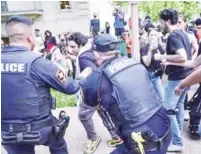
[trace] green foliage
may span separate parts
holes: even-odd
[[[69,95],[61,93],[55,90],[51,89],[51,94],[56,98],[57,104],[57,108],[69,107],[73,107],[76,106],[76,96],[74,95]]]
[[[196,1],[142,1],[140,2],[139,3],[139,11],[149,15],[151,16],[153,21],[157,21],[159,19],[158,15],[160,11],[166,8],[170,8],[175,9],[182,13],[186,15],[188,19],[190,19],[195,15],[200,13],[200,6],[201,6],[200,2]],[[128,1],[114,1],[113,0],[112,5],[117,6],[115,5],[123,6],[127,5],[128,7]]]

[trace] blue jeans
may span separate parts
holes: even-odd
[[[175,95],[175,91],[174,90],[177,85],[181,82],[181,80],[175,81],[171,81],[169,80],[165,89],[165,93],[164,106],[166,110],[173,110],[177,109],[179,111],[174,115],[169,115],[169,116],[171,120],[172,139],[172,144],[177,145],[178,145],[182,146],[183,144],[182,137],[184,117],[184,103],[187,92],[187,89],[184,90],[180,96]]]
[[[50,146],[49,147],[49,151],[50,149],[51,154],[68,154],[67,145],[64,139],[61,141],[60,142],[52,140],[49,140],[49,132],[51,131],[51,127],[47,127],[41,130],[40,131],[41,139],[41,143],[37,144],[40,145]],[[13,144],[11,145],[3,145],[6,150],[8,154],[35,154],[34,147],[36,146],[32,144]]]
[[[150,77],[153,84],[157,93],[158,93],[162,101],[164,102],[164,90],[160,76],[158,76],[153,72],[149,72]]]

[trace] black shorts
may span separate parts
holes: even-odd
[[[121,36],[121,34],[126,30],[123,28],[115,28],[115,36]]]

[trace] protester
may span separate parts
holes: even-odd
[[[173,135],[172,142],[173,143],[169,146],[168,151],[176,151],[180,152],[184,149],[184,145],[182,137],[183,132],[184,106],[184,100],[188,89],[186,88],[182,93],[180,96],[176,96],[174,92],[174,88],[186,77],[192,72],[192,69],[184,68],[185,67],[171,66],[167,66],[166,71],[168,75],[168,82],[165,90],[165,94],[164,105],[169,114],[172,123],[171,128]],[[167,55],[163,55],[163,56],[159,54],[155,56],[155,60],[170,61],[177,63],[185,62],[192,59],[191,49],[190,42],[188,38],[188,37],[183,30],[178,29],[177,25],[178,23],[179,15],[177,11],[172,9],[164,9],[164,10],[160,12],[159,16],[164,22],[164,24],[166,24],[170,31],[167,42],[166,51]]]
[[[105,32],[106,34],[110,34],[110,26],[109,22],[106,22],[105,25]]]
[[[154,55],[158,53],[162,54],[163,56],[165,53],[165,52],[162,46],[159,44],[158,37],[159,34],[158,33],[155,29],[149,29],[148,34],[148,40],[149,40],[148,44],[145,45],[141,47],[140,51],[141,57],[142,62],[147,69],[149,73],[150,77],[155,88],[161,99],[162,100],[164,100],[164,91],[161,79],[160,77],[161,77],[163,73],[163,69],[164,69],[162,65],[161,66],[161,61],[158,61],[154,59]]]
[[[132,47],[132,42],[130,36],[129,38],[129,33],[127,32],[123,32],[121,36],[122,41],[125,43],[126,47],[126,52],[128,52],[124,55],[127,55],[130,59],[132,57],[131,53]]]
[[[44,43],[47,54],[48,52],[49,54],[52,47],[57,45],[56,40],[54,36],[52,36],[52,33],[48,30],[46,30],[45,33],[45,42]]]

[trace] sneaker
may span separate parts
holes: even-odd
[[[192,138],[190,139],[196,140],[200,140],[201,138],[200,134],[198,132],[194,132],[189,130],[188,132],[190,137]]]
[[[108,140],[107,143],[109,147],[114,147],[123,143],[123,140],[120,138],[116,139]]]
[[[173,145],[173,144],[169,146],[167,151],[170,152],[182,152],[184,148],[184,146],[177,145]]]
[[[188,121],[190,118],[189,114],[189,110],[184,110],[184,121]]]
[[[94,140],[89,140],[85,151],[84,154],[92,154],[97,148],[101,141],[101,138],[99,137],[97,137],[96,140],[92,141]]]

